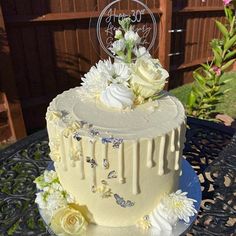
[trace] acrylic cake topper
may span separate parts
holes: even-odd
[[[122,50],[129,39],[133,40],[133,44],[138,44],[139,47],[145,47],[148,51],[155,50],[159,47],[155,44],[157,36],[157,24],[156,19],[154,15],[147,5],[142,2],[138,0],[115,0],[106,6],[101,12],[98,19],[92,18],[90,21],[90,39],[96,51],[104,51],[109,57],[117,59],[124,60],[125,57],[119,56],[119,51],[123,51]],[[132,53],[132,60],[136,60],[138,56],[139,57],[143,56],[146,52],[136,54]],[[100,46],[94,44],[94,31],[92,32],[96,26],[96,35]],[[124,19],[130,19],[130,28],[125,29]],[[160,17],[157,13],[158,21]],[[137,45],[132,45],[134,49]],[[123,28],[121,25],[123,21]]]

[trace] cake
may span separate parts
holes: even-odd
[[[47,183],[54,183],[56,191],[60,190],[68,203],[78,204],[78,210],[83,216],[84,222],[111,227],[123,227],[135,225],[139,222],[145,228],[153,226],[162,228],[157,216],[162,210],[155,213],[156,208],[162,201],[163,197],[169,198],[174,192],[184,200],[186,193],[178,191],[179,178],[181,171],[182,152],[185,139],[186,121],[184,108],[178,99],[166,92],[162,91],[169,73],[164,70],[157,59],[153,59],[144,47],[139,47],[139,38],[131,26],[127,28],[130,24],[129,17],[120,22],[121,27],[125,32],[117,29],[116,40],[110,49],[116,56],[114,63],[110,59],[103,61],[99,61],[85,76],[81,87],[77,87],[64,92],[56,97],[49,105],[46,116],[50,150],[50,155],[54,163],[55,172],[46,174]],[[123,40],[131,40],[133,46],[125,49],[122,45]],[[186,219],[193,214],[193,201],[189,200],[189,209]],[[48,184],[42,184],[42,178],[35,181],[41,191]],[[42,207],[42,200],[48,197],[39,193],[36,200]],[[57,196],[57,204],[57,209],[63,206],[64,202]],[[131,59],[129,49],[136,57],[135,61]],[[161,217],[167,221],[167,216],[163,213]],[[168,225],[174,223],[169,221]],[[126,53],[121,54],[121,50]],[[55,205],[51,203],[51,207]]]

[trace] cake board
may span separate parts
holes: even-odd
[[[172,232],[156,232],[155,229],[143,230],[136,226],[122,227],[107,227],[90,224],[89,225],[86,232],[86,236],[127,236],[175,236],[184,235],[188,230],[197,218],[197,214],[193,215],[190,219],[189,225],[182,221],[179,221],[175,227],[174,227]],[[200,208],[202,197],[201,186],[197,175],[192,167],[187,160],[183,159],[182,164],[182,173],[180,177],[179,184],[179,188],[184,192],[188,192],[187,197],[197,200],[194,204],[197,212],[198,212]],[[40,208],[39,210],[40,214],[45,224],[46,228],[51,235],[55,235],[49,226],[48,217]],[[47,168],[47,170],[54,170],[53,163],[50,163]]]

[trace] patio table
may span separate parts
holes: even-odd
[[[220,235],[224,236],[229,235],[236,235],[236,149],[236,137],[234,129],[216,123],[190,118],[188,118],[188,127],[184,152],[184,156],[190,163],[198,175],[201,183],[203,198],[200,211],[197,219],[189,231],[189,235]],[[49,153],[48,138],[46,130],[42,130],[8,147],[0,153],[0,236],[11,235],[45,235],[49,235],[45,228],[41,218],[38,212],[37,206],[34,202],[35,198],[36,188],[35,184],[33,183],[34,179],[42,173],[51,161],[49,157]]]

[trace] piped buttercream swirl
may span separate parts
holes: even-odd
[[[134,96],[133,92],[128,88],[122,84],[110,84],[101,94],[100,99],[102,103],[108,107],[120,109],[130,108],[133,104]]]

